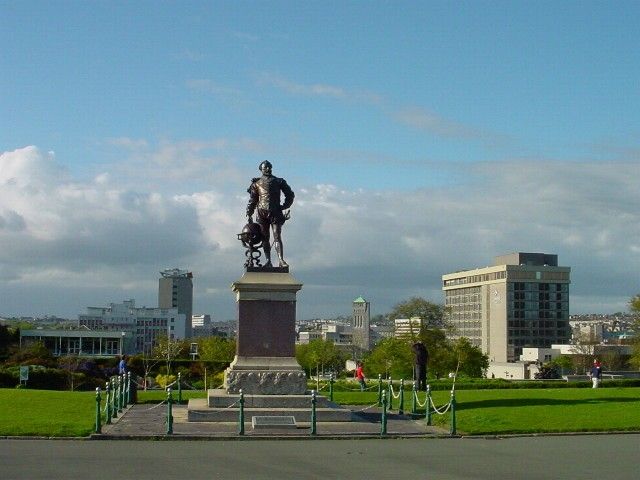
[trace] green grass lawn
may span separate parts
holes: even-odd
[[[88,436],[95,428],[95,392],[52,391],[21,389],[0,389],[0,435],[15,436],[50,436],[54,437],[69,436]]]
[[[461,390],[456,392],[457,406],[457,429],[459,433],[472,435],[522,433],[591,431],[617,431],[640,430],[640,387],[618,388],[596,389],[574,388],[549,389]],[[0,435],[86,436],[93,432],[95,419],[95,393],[20,389],[0,389]],[[371,405],[377,402],[377,391],[334,392],[334,400],[338,403],[356,405]],[[139,402],[160,402],[166,398],[166,393],[159,391],[139,391]],[[435,391],[432,398],[439,408],[449,402],[450,394],[445,391]],[[433,415],[434,424],[449,428],[451,414]],[[183,401],[192,398],[205,398],[205,392],[184,390]],[[406,414],[411,412],[411,391],[406,391],[404,405]],[[420,403],[425,401],[425,392],[419,392]],[[398,409],[398,400],[394,399],[394,411]],[[418,412],[424,416],[424,408],[419,408]]]
[[[631,388],[612,388],[590,389],[581,388],[490,390],[461,390],[456,392],[457,407],[456,416],[458,432],[471,435],[492,434],[588,431],[617,431],[640,430],[640,387]],[[376,402],[377,392],[334,392],[334,400],[339,403],[368,405]],[[439,408],[449,401],[450,393],[445,391],[433,392],[433,401]],[[450,413],[443,415],[433,415],[433,423],[448,428],[450,424]],[[405,395],[405,413],[411,412],[411,394],[409,390]],[[419,392],[419,401],[424,403],[426,393]],[[398,399],[394,399],[394,410],[398,409]],[[424,414],[424,408],[418,408],[419,413]]]
[[[0,389],[0,436],[49,436],[54,437],[69,436],[78,437],[87,436],[93,432],[95,427],[95,392],[77,392],[22,389]],[[158,403],[166,399],[166,392],[160,390],[138,391],[139,403]],[[183,401],[193,398],[206,398],[205,391],[182,390]],[[105,418],[104,413],[105,397],[102,395],[103,425]],[[173,399],[177,402],[177,392],[173,392]]]

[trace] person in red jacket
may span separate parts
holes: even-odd
[[[359,382],[361,391],[364,391],[366,388],[365,376],[363,370],[363,366],[361,362],[357,362],[356,367],[355,373],[355,377],[358,381]]]

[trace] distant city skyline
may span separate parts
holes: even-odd
[[[297,195],[283,234],[292,275],[305,285],[298,296],[298,319],[350,315],[352,300],[362,294],[371,304],[371,316],[389,312],[396,303],[417,295],[442,304],[441,276],[448,272],[491,265],[494,257],[513,252],[554,252],[572,271],[570,314],[626,312],[628,300],[640,291],[640,134],[638,2],[548,2],[357,2],[235,1],[163,3],[162,2],[0,2],[0,257],[0,316],[58,315],[73,319],[87,307],[135,298],[138,305],[157,306],[158,271],[171,267],[192,270],[194,312],[211,314],[214,319],[233,319],[236,307],[230,284],[241,277],[245,254],[236,236],[243,226],[248,184],[265,158],[273,163],[275,175],[285,177]]]

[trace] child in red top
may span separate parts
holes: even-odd
[[[357,364],[354,377],[357,378],[360,384],[361,391],[364,391],[366,388],[365,376],[363,372],[363,367],[361,362],[357,362]]]

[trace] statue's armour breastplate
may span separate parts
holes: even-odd
[[[258,208],[260,209],[273,211],[280,209],[280,185],[278,179],[273,176],[262,176],[255,184],[259,195]]]

